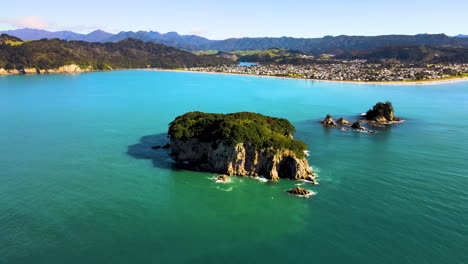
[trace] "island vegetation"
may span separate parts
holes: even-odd
[[[270,149],[279,150],[283,150],[287,149],[293,151],[299,159],[304,157],[304,152],[307,148],[306,144],[302,141],[293,139],[292,134],[296,131],[294,126],[286,119],[265,116],[257,113],[245,112],[226,114],[221,114],[197,112],[190,112],[176,118],[170,125],[169,132],[169,136],[173,138],[185,140],[192,138],[196,138],[202,141],[226,140],[233,144],[244,142],[249,142],[257,150]]]

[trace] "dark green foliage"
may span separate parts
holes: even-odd
[[[242,52],[234,52],[234,54],[241,53],[238,57],[238,61],[251,62],[258,62],[263,64],[268,63],[281,63],[287,59],[293,59],[298,58],[298,56],[304,54],[300,52],[293,50],[278,49],[272,48],[273,49],[264,50],[260,52],[250,54],[242,55]]]
[[[35,69],[54,69],[66,65],[75,64],[83,68],[91,67],[94,70],[133,68],[145,68],[149,67],[158,68],[172,68],[213,66],[233,64],[235,63],[229,59],[205,56],[198,56],[191,53],[163,45],[134,39],[128,39],[115,43],[94,43],[79,41],[68,41],[56,39],[41,39],[41,40],[26,42],[20,45],[14,46],[6,44],[0,44],[0,67],[8,69],[37,68]]]
[[[389,101],[384,102],[386,103],[379,102],[375,105],[374,105],[373,109],[369,110],[366,114],[366,116],[365,116],[367,120],[376,120],[377,118],[384,117],[389,121],[392,121],[394,118],[394,110],[391,102]]]
[[[257,62],[265,64],[285,64],[300,65],[323,64],[336,63],[336,59],[342,60],[359,59],[363,59],[373,63],[392,63],[396,62],[407,63],[468,63],[468,47],[444,46],[432,46],[420,45],[418,46],[390,46],[382,48],[370,50],[353,50],[340,55],[336,56],[331,60],[326,60],[309,57],[304,57],[300,52],[287,50],[282,50],[283,53],[274,54],[274,56],[268,53],[261,53],[239,57],[239,61]]]
[[[390,60],[396,60],[401,62],[418,63],[440,63],[444,62],[459,63],[468,63],[468,47],[444,46],[432,46],[420,45],[418,46],[391,46],[373,50],[360,50],[352,51],[336,57],[340,59],[365,59],[371,62],[380,62]]]
[[[392,35],[370,36],[347,36],[343,35],[334,37],[328,36],[321,38],[293,38],[289,37],[273,38],[249,38],[229,39],[217,41],[212,41],[198,46],[203,50],[221,50],[225,51],[244,50],[258,50],[269,49],[273,47],[292,50],[297,50],[311,54],[317,55],[322,54],[331,54],[338,55],[348,51],[357,50],[373,50],[389,46],[413,46],[424,45],[439,46],[446,45],[468,47],[468,38],[456,38],[447,36],[443,34],[424,34],[420,35]]]
[[[0,37],[0,44],[2,44],[8,41],[21,42],[23,41],[19,38],[5,34],[1,34]]]
[[[176,118],[170,125],[169,132],[170,137],[184,140],[196,138],[202,141],[227,140],[234,144],[242,142],[250,142],[257,150],[264,149],[288,149],[292,151],[300,158],[304,158],[304,152],[307,148],[304,142],[292,139],[291,135],[295,132],[295,128],[288,120],[284,119],[266,116],[260,114],[248,112],[243,112],[228,114],[218,114],[198,112],[190,112]]]

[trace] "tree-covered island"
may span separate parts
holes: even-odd
[[[288,178],[293,179],[305,179],[315,182],[313,174],[305,157],[306,144],[301,141],[294,139],[292,135],[295,131],[294,126],[286,119],[271,117],[249,112],[244,112],[228,114],[218,114],[198,112],[190,112],[176,118],[169,126],[169,136],[171,140],[172,154],[177,162],[187,162],[195,168],[230,175],[253,176],[264,176],[270,179]]]

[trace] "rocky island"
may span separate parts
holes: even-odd
[[[248,176],[257,177],[262,176],[272,180],[283,178],[298,180],[307,180],[315,184],[315,177],[305,157],[306,146],[304,142],[293,139],[295,128],[288,120],[249,112],[243,112],[227,114],[218,114],[198,112],[190,112],[176,118],[170,125],[168,133],[171,141],[172,155],[176,161],[188,163],[192,169],[214,172],[229,175]]]
[[[364,117],[367,121],[367,123],[371,124],[375,123],[386,124],[397,123],[402,121],[401,118],[395,117],[394,113],[394,109],[392,103],[389,101],[384,102],[386,103],[379,102],[373,106],[373,109],[368,110]]]

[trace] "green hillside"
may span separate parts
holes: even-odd
[[[66,65],[75,64],[84,69],[103,70],[109,69],[140,68],[154,67],[159,68],[173,68],[222,65],[234,64],[235,62],[224,58],[205,56],[204,55],[198,56],[191,53],[163,45],[129,38],[119,42],[113,43],[93,43],[81,41],[68,41],[56,39],[43,39],[35,41],[22,42],[20,39],[1,34],[0,43],[0,68],[9,69],[22,69],[26,68],[47,69],[54,69]]]

